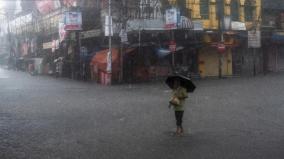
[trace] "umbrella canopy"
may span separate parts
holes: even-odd
[[[196,87],[192,81],[190,81],[192,80],[184,76],[180,75],[171,75],[173,76],[169,76],[166,80],[166,83],[172,90],[174,86],[174,82],[177,78],[180,82],[180,85],[185,88],[186,88],[187,92],[191,92],[190,93],[194,92],[194,91]]]

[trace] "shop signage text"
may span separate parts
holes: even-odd
[[[82,30],[82,13],[80,12],[65,12],[64,15],[64,24],[65,24],[64,28],[67,32],[68,31]]]

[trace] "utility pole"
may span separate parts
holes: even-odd
[[[120,47],[120,73],[119,82],[122,83],[124,78],[123,73],[124,75],[124,42],[127,42],[123,40],[126,40],[124,39],[123,39],[125,35],[124,33],[126,33],[126,37],[127,37],[126,28],[127,18],[124,17],[127,15],[128,9],[128,4],[127,6],[128,1],[127,0],[123,0],[122,3],[122,7],[123,7],[120,12],[121,20],[120,22],[122,23],[122,28],[120,34],[121,38]]]
[[[219,4],[218,4],[220,8],[219,9],[219,31],[222,45],[224,42],[224,36],[223,27],[224,11],[224,0],[219,0]],[[223,56],[220,52],[218,56],[219,56],[218,60],[219,58],[219,68],[218,70],[219,74],[219,78],[222,78],[222,64],[223,66],[222,60]]]
[[[175,69],[175,55],[176,51],[173,51],[172,54],[172,65],[174,71]],[[171,30],[171,39],[172,41],[171,42],[175,43],[175,35],[174,30]]]
[[[15,67],[17,66],[13,66],[14,64],[14,62],[12,61],[16,60],[12,58],[14,58],[14,56],[12,52],[12,48],[11,41],[12,43],[11,39],[12,41],[11,37],[11,33],[10,18],[11,20],[9,13],[7,13],[5,19],[6,17],[7,24],[8,30],[7,28],[8,36],[8,44],[9,42],[8,46],[9,52],[9,57],[11,61],[8,62],[13,62],[8,64],[11,64],[13,69],[13,67],[17,68]]]
[[[112,36],[111,38],[112,34],[111,36],[112,32],[112,24],[111,9],[111,0],[108,0],[108,24],[109,40],[109,50],[107,56],[107,74],[108,74],[110,79],[110,83],[108,84],[111,84],[112,70]]]

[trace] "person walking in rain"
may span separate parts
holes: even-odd
[[[178,78],[176,78],[173,83],[173,88],[172,97],[170,101],[170,106],[172,106],[174,107],[176,123],[177,128],[176,131],[176,135],[180,136],[181,134],[182,136],[184,129],[183,131],[182,121],[183,123],[184,106],[186,98],[188,98],[188,94],[186,88],[182,87]]]
[[[170,109],[173,105],[175,111],[176,125],[177,125],[176,134],[177,135],[179,136],[183,134],[183,129],[182,122],[184,111],[184,107],[186,98],[188,98],[188,93],[193,93],[196,88],[195,84],[191,81],[191,79],[187,77],[182,75],[177,74],[175,75],[168,76],[165,82],[169,87],[173,90],[171,99],[170,99],[169,103]]]

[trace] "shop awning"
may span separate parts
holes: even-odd
[[[107,54],[109,50],[107,48],[106,50],[102,50],[97,52],[96,53],[92,60],[92,63],[107,63]],[[112,62],[116,61],[118,57],[118,49],[113,48],[112,51]]]
[[[96,52],[95,56],[93,57],[92,62],[103,63],[107,63],[107,55],[109,51],[109,49],[104,49],[106,50],[103,50]],[[119,57],[119,49],[115,48],[112,48],[112,62],[115,62]],[[129,53],[135,50],[135,48],[130,48],[126,49],[124,53]]]
[[[279,42],[277,43],[281,42],[279,43],[284,43],[284,32],[280,32],[278,33],[274,33],[272,36],[272,41],[275,42]]]
[[[90,64],[92,65],[96,65],[98,68],[99,69],[103,71],[106,71],[107,63],[108,49],[103,50],[99,51],[98,51],[92,59]],[[119,69],[120,62],[119,49],[117,48],[112,48],[112,61],[113,69],[114,71],[118,71]],[[123,53],[129,53],[134,51],[136,49],[134,48],[129,48]]]
[[[96,52],[95,56],[92,59],[91,63],[96,64],[94,63],[102,64],[106,64],[107,62],[107,55],[109,51],[110,50],[107,49],[103,50]],[[112,61],[113,63],[118,61],[119,59],[119,49],[115,48],[112,48]],[[129,53],[135,50],[135,48],[130,48],[126,49],[124,53]]]

